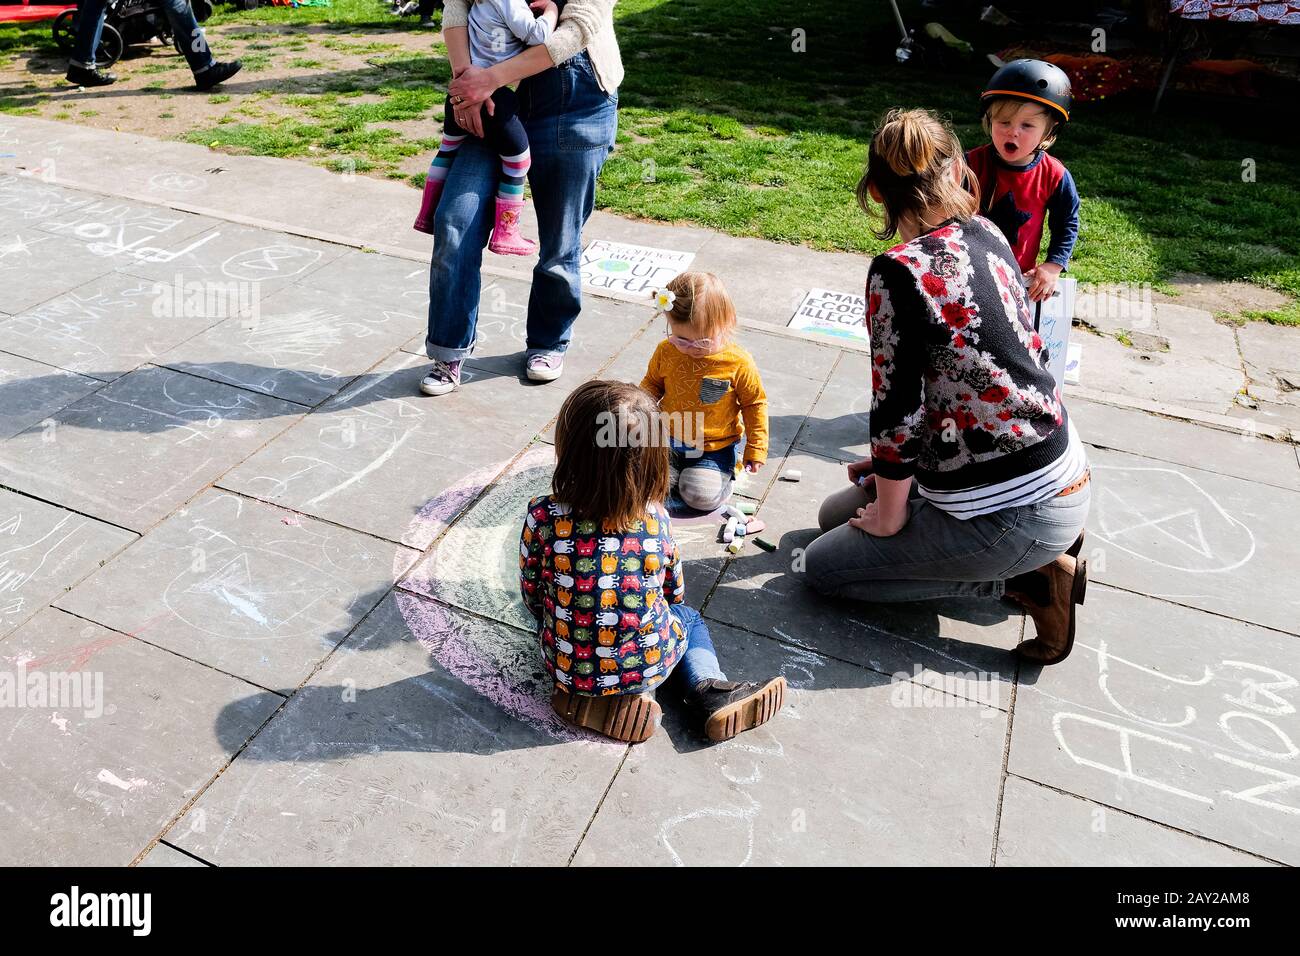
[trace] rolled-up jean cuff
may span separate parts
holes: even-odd
[[[559,354],[564,355],[567,351],[568,344],[563,348],[544,349],[540,348],[526,348],[525,362],[536,355],[549,354]]]
[[[428,358],[441,361],[448,362],[467,359],[471,356],[474,347],[473,343],[468,348],[450,348],[437,345],[425,339],[425,353]]]

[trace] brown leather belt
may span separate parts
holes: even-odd
[[[1090,468],[1088,468],[1080,479],[1068,486],[1058,493],[1057,497],[1063,497],[1074,493],[1080,490],[1089,484],[1090,480]]]

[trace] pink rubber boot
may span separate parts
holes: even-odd
[[[412,227],[416,230],[428,234],[434,234],[434,216],[444,183],[443,179],[427,179],[423,191],[421,206],[416,220]]]
[[[537,243],[522,236],[519,231],[521,213],[525,204],[523,200],[509,200],[498,197],[496,201],[496,216],[495,227],[489,245],[489,250],[495,254],[527,256],[537,252]]]

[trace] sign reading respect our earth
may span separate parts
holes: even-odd
[[[631,297],[648,296],[689,267],[694,258],[694,253],[669,250],[598,240],[594,240],[583,251],[581,262],[581,277],[583,286],[604,294]]]
[[[846,293],[814,288],[807,293],[789,322],[788,327],[816,332],[837,337],[869,341],[869,330],[866,324],[866,302],[864,296],[851,293]]]

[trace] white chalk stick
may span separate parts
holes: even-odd
[[[786,481],[797,482],[801,480],[801,471],[797,469],[788,469],[781,475],[781,479]]]

